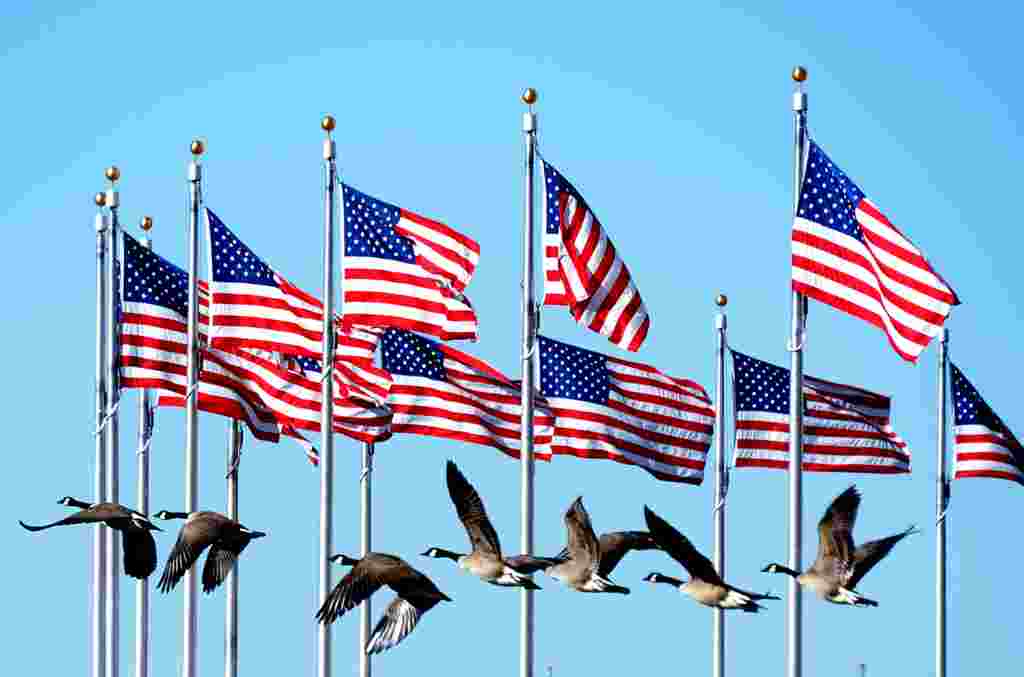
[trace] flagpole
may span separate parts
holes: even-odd
[[[936,624],[935,671],[936,677],[946,677],[946,555],[947,539],[946,512],[948,506],[950,486],[947,475],[946,462],[947,420],[947,394],[948,352],[949,330],[944,328],[939,345],[938,357],[939,375],[938,373],[937,454],[936,516],[937,526],[936,557]]]
[[[227,587],[225,617],[225,677],[238,677],[238,594],[239,590],[238,569],[238,559],[233,564],[227,580]],[[243,433],[240,420],[231,419],[230,423],[227,456],[227,517],[238,522],[238,478],[240,455],[243,442]]]
[[[536,311],[534,305],[534,246],[535,242],[534,213],[534,172],[537,122],[533,107],[538,97],[535,89],[527,88],[520,98],[530,108],[523,114],[522,127],[525,145],[525,165],[522,279],[522,336],[521,357],[522,361],[520,467],[521,471],[521,551],[527,555],[533,555],[534,459],[533,434],[535,374],[533,366],[536,343]],[[534,619],[533,590],[521,588],[520,640],[520,677],[533,677],[533,641]]]
[[[187,327],[187,388],[185,397],[186,417],[185,485],[186,512],[192,513],[198,511],[198,379],[200,364],[198,326],[198,284],[201,183],[201,169],[200,158],[205,149],[204,143],[198,139],[191,142],[190,148],[193,158],[189,165],[188,179],[190,187],[188,244],[189,272]],[[198,628],[196,566],[192,565],[186,573],[184,580],[185,596],[183,616],[183,650],[182,677],[195,677],[197,670],[197,643],[196,636]]]
[[[118,249],[119,225],[119,194],[115,187],[121,173],[115,165],[105,169],[105,176],[110,183],[106,200],[110,213],[110,223],[107,232],[108,263],[106,305],[107,393],[106,452],[108,501],[119,504],[119,423],[117,409],[120,395],[117,374],[119,355],[119,332],[118,303],[120,291],[118,283],[120,274]],[[120,591],[119,581],[120,539],[112,532],[108,535],[106,568],[107,584],[107,607],[106,612],[107,634],[107,673],[109,677],[118,677],[120,652],[119,647],[120,625],[119,621]]]
[[[802,396],[803,374],[803,344],[805,333],[805,298],[793,290],[792,295],[790,350],[791,354],[789,473],[789,567],[797,571],[801,570],[802,524],[802,479],[803,417]],[[807,79],[807,70],[798,65],[792,72],[792,79],[797,84],[793,96],[794,128],[794,217],[797,212],[803,175],[803,162],[806,134],[807,97],[802,84]],[[801,589],[795,578],[789,578],[787,602],[787,677],[802,677],[802,618]]]
[[[148,515],[150,510],[149,503],[150,463],[149,448],[152,437],[152,430],[150,426],[150,403],[148,389],[142,388],[139,400],[139,450],[137,454],[137,510],[142,513]],[[135,635],[135,677],[148,677],[149,629],[149,596],[148,579],[143,579],[136,582]],[[152,249],[152,241],[149,236],[153,223],[152,218],[146,215],[139,226],[146,235],[142,238],[141,245],[148,249]]]
[[[323,157],[326,172],[323,259],[323,304],[324,319],[322,343],[323,367],[321,419],[320,496],[320,529],[318,570],[319,588],[318,604],[322,606],[330,592],[331,580],[329,558],[332,554],[334,449],[333,442],[333,394],[334,316],[334,240],[336,185],[336,146],[331,134],[336,125],[334,117],[327,115],[321,121],[321,126],[327,135],[323,145]],[[331,677],[331,624],[317,624],[318,639],[318,677]]]
[[[96,248],[96,342],[95,401],[95,450],[94,503],[104,502],[106,494],[105,429],[104,422],[106,410],[106,246],[107,217],[102,210],[106,203],[106,193],[100,192],[95,194],[94,201],[99,210],[95,217]],[[106,549],[107,529],[99,523],[93,530],[92,612],[92,677],[105,677]]]
[[[361,556],[365,557],[371,551],[372,487],[372,468],[374,449],[374,443],[363,443],[362,448],[362,469],[360,482],[361,496]],[[370,598],[367,598],[361,606],[360,627],[359,673],[360,677],[370,677],[372,669],[370,656],[363,650],[369,642],[371,629],[371,616],[372,610]]]
[[[725,501],[727,488],[726,484],[725,433],[725,356],[727,345],[727,317],[724,310],[728,300],[724,294],[719,294],[716,298],[716,305],[722,309],[715,317],[716,342],[715,385],[716,396],[715,417],[715,453],[716,457],[715,480],[715,502],[713,510],[714,530],[714,566],[720,577],[725,578]],[[713,611],[713,677],[723,677],[725,662],[725,634],[724,611],[716,607]]]

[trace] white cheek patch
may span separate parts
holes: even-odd
[[[251,533],[251,530],[241,525],[240,530],[243,533]]]

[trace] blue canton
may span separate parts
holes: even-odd
[[[412,241],[396,233],[393,228],[400,221],[400,209],[392,205],[367,195],[342,183],[345,220],[345,255],[350,256],[382,258],[410,263],[415,263],[415,254]]]
[[[737,411],[757,411],[781,414],[789,414],[790,370],[751,357],[735,351],[731,351],[734,363],[734,384]]]
[[[1010,433],[1002,421],[982,398],[980,394],[957,367],[951,364],[952,380],[952,391],[954,402],[955,425],[981,425],[993,430]]]
[[[558,234],[561,226],[561,215],[559,207],[558,195],[563,192],[571,194],[584,212],[589,211],[589,207],[577,191],[553,166],[542,160],[545,177],[545,187],[547,198],[546,233],[551,234]]]
[[[223,222],[211,211],[207,210],[210,233],[211,253],[213,257],[212,273],[214,281],[226,283],[243,283],[270,286],[277,286],[273,271],[231,232]]]
[[[848,178],[814,142],[810,140],[810,146],[802,189],[797,212],[800,217],[856,238],[862,239],[861,229],[856,219],[856,207],[864,197],[864,193]]]
[[[444,355],[436,342],[407,331],[395,329],[386,329],[381,339],[383,368],[394,375],[422,377],[444,382],[447,377],[444,365]]]
[[[124,301],[128,303],[146,303],[160,306],[179,314],[187,318],[188,287],[188,273],[155,254],[126,233],[124,237],[125,275],[123,291]]]
[[[544,396],[573,399],[598,404],[607,404],[610,392],[610,379],[604,355],[540,336],[538,336],[540,355],[540,369],[541,391]]]

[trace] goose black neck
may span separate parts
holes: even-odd
[[[187,519],[190,513],[186,512],[183,512],[163,511],[161,515],[164,519]]]
[[[664,583],[672,585],[678,587],[682,585],[684,581],[672,577],[661,574],[654,574],[652,577],[652,581],[656,583]]]
[[[786,566],[779,564],[772,564],[770,573],[779,573],[787,575],[791,577],[796,578],[801,574]]]
[[[455,552],[440,548],[434,548],[434,550],[437,554],[437,557],[445,558],[449,559],[453,561],[458,561],[463,555]]]
[[[68,497],[66,504],[67,506],[82,509],[86,509],[90,508],[92,504],[81,500]]]

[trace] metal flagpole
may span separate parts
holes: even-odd
[[[946,556],[947,536],[946,515],[950,494],[950,486],[946,468],[947,416],[947,376],[949,330],[944,328],[939,345],[938,360],[939,372],[938,376],[937,451],[937,483],[936,506],[937,533],[936,550],[936,624],[935,671],[936,677],[945,677],[946,673]]]
[[[119,503],[119,430],[117,409],[120,397],[118,373],[119,351],[119,328],[118,307],[120,291],[119,231],[119,195],[115,185],[121,174],[115,165],[105,169],[105,176],[110,183],[106,200],[110,213],[110,223],[107,232],[108,263],[106,304],[107,344],[107,370],[106,459],[108,476],[107,487],[109,502]],[[120,631],[119,616],[120,588],[119,584],[120,540],[117,534],[109,533],[107,543],[106,577],[107,581],[106,635],[107,673],[109,677],[119,677],[119,641]]]
[[[536,341],[536,313],[534,297],[534,248],[535,242],[534,214],[534,174],[537,119],[532,109],[538,98],[536,90],[528,87],[520,98],[530,109],[523,114],[522,125],[525,144],[525,165],[522,279],[522,334],[521,357],[522,361],[520,466],[521,470],[521,551],[528,556],[533,554],[533,497],[534,469],[533,432],[535,379],[534,364]],[[521,594],[520,641],[520,677],[533,677],[533,641],[534,619],[533,590],[522,588]]]
[[[371,550],[372,488],[372,469],[374,449],[374,443],[363,443],[362,448],[362,469],[360,481],[361,497],[361,556],[365,557]],[[371,629],[371,617],[372,611],[371,602],[368,597],[361,606],[360,627],[359,673],[360,677],[370,677],[372,669],[371,658],[364,649],[369,642]]]
[[[201,165],[199,160],[205,149],[204,143],[198,139],[191,142],[190,148],[193,158],[189,165],[188,179],[190,185],[188,247],[189,264],[187,362],[187,389],[185,399],[186,414],[185,493],[186,511],[190,513],[198,511],[198,379],[200,364],[198,325],[198,284],[201,183]],[[186,572],[184,581],[185,595],[183,618],[183,677],[195,677],[197,670],[197,592],[196,569],[195,565]]]
[[[238,677],[238,562],[236,558],[228,577],[225,616],[225,677]],[[227,517],[238,522],[238,475],[240,458],[243,442],[243,433],[240,421],[232,419],[230,423],[227,456]]]
[[[106,203],[106,193],[100,192],[95,194],[94,201],[100,210],[95,217],[96,245],[96,360],[95,383],[95,458],[94,501],[98,503],[104,501],[106,496],[105,429],[106,401],[106,242],[107,218],[102,210]],[[105,663],[106,551],[107,529],[102,525],[95,525],[93,535],[92,608],[92,677],[105,677]]]
[[[715,428],[716,433],[715,440],[716,467],[715,472],[715,503],[713,511],[714,529],[714,567],[723,580],[725,576],[725,503],[727,488],[727,471],[725,443],[725,358],[727,346],[727,318],[724,310],[728,300],[724,294],[719,294],[716,298],[716,305],[722,309],[715,317],[716,343],[715,381],[716,385]],[[713,677],[723,677],[725,661],[725,634],[724,611],[717,607],[713,612]]]
[[[789,478],[789,567],[797,572],[801,569],[802,525],[802,479],[803,417],[802,395],[803,373],[803,344],[805,336],[805,297],[794,291],[792,295],[792,323],[789,349],[791,353]],[[797,84],[793,97],[794,125],[794,217],[797,212],[803,176],[803,163],[806,135],[807,97],[802,84],[807,79],[807,70],[797,65],[792,72],[792,79]],[[787,639],[787,677],[802,677],[802,618],[801,589],[795,578],[788,578]]]
[[[149,449],[152,439],[152,415],[148,391],[142,388],[139,400],[139,449],[137,453],[137,510],[144,514],[149,515],[149,485],[150,463]],[[148,580],[144,579],[136,582],[135,635],[135,677],[148,677],[149,630],[149,597]],[[152,249],[152,241],[148,236],[153,224],[152,218],[146,215],[139,226],[146,234],[142,240],[142,245],[148,249]]]
[[[335,119],[328,115],[321,120],[321,126],[327,135],[322,146],[326,172],[323,260],[323,299],[324,325],[322,341],[323,369],[321,419],[320,498],[320,533],[318,571],[319,575],[319,605],[323,604],[330,592],[331,581],[329,557],[332,553],[333,503],[333,467],[334,463],[333,430],[333,385],[334,321],[334,240],[336,185],[336,145],[330,134],[335,127]],[[331,624],[318,624],[318,677],[331,677]]]

